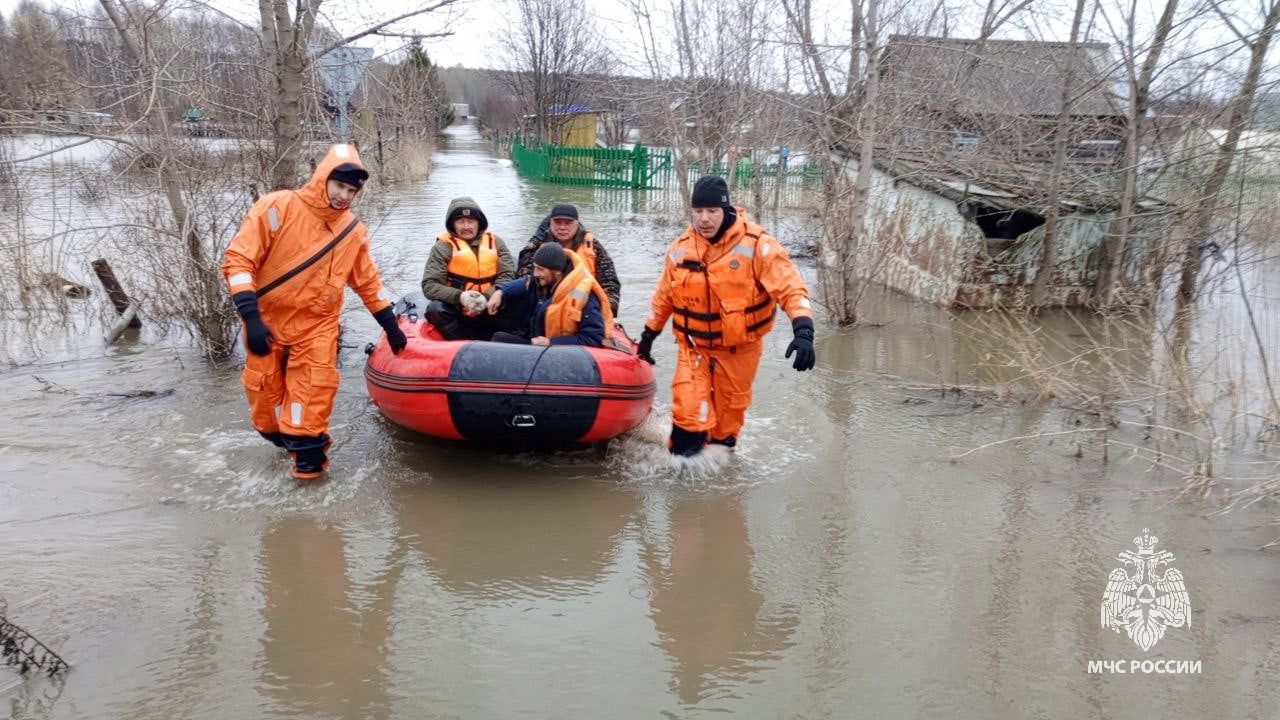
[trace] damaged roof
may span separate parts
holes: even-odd
[[[923,36],[891,35],[881,60],[881,91],[899,102],[914,102],[925,106],[978,115],[1057,116],[1062,111],[1061,87],[1072,52],[1068,43],[1030,41],[986,40],[943,38]],[[1123,114],[1111,88],[1112,80],[1106,43],[1078,43],[1075,51],[1073,116],[1117,116]]]
[[[1048,168],[1038,165],[1011,165],[1001,162],[981,163],[965,157],[963,162],[949,162],[945,157],[897,147],[877,146],[874,156],[874,165],[898,181],[905,182],[957,202],[975,202],[1000,210],[1027,210],[1038,213],[1044,210]],[[1114,210],[1119,206],[1120,192],[1103,177],[1075,172],[1069,168],[1060,181],[1059,204],[1086,212],[1105,212]],[[1158,206],[1164,204],[1156,198],[1144,197],[1141,202]]]

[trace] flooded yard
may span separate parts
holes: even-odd
[[[236,366],[211,367],[178,339],[127,341],[113,348],[51,337],[54,355],[0,373],[0,589],[9,617],[56,648],[73,666],[63,682],[27,682],[0,668],[0,705],[16,718],[432,718],[565,717],[933,718],[1275,717],[1280,703],[1280,572],[1274,502],[1264,501],[1219,514],[1220,503],[1183,493],[1182,446],[1126,419],[1106,431],[1112,449],[1103,457],[1100,416],[1027,390],[1031,368],[1054,365],[1077,387],[1103,376],[1141,384],[1162,373],[1158,341],[1118,330],[1103,361],[1090,365],[1078,356],[1104,328],[1065,314],[1043,317],[1035,363],[1011,364],[1020,347],[974,330],[986,322],[873,290],[857,330],[818,327],[818,368],[802,375],[784,361],[785,327],[770,335],[738,452],[682,468],[668,460],[661,419],[675,358],[669,331],[655,344],[660,408],[652,425],[616,441],[605,451],[510,454],[423,438],[385,421],[369,401],[360,370],[377,326],[349,293],[330,475],[324,484],[299,488],[288,477],[286,458],[250,428]],[[620,321],[637,335],[666,244],[681,231],[681,211],[665,195],[528,184],[469,127],[451,127],[427,182],[384,192],[372,227],[373,255],[393,291],[413,290],[451,197],[472,195],[515,253],[554,202],[573,202],[615,260],[623,284]],[[1185,577],[1191,615],[1147,651],[1099,621],[1108,576],[1147,528]],[[1239,489],[1274,469],[1257,462],[1256,426],[1221,455]],[[812,242],[817,224],[797,210],[763,222],[795,248]],[[1090,661],[1188,660],[1181,673],[1090,671]],[[1198,356],[1229,351],[1203,331],[1231,313],[1207,306]],[[1275,322],[1274,299],[1257,311],[1267,335]],[[1252,378],[1243,351],[1230,373]]]

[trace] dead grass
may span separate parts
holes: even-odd
[[[432,159],[435,149],[435,140],[430,137],[404,136],[384,148],[384,165],[378,175],[379,181],[386,185],[419,182],[425,181],[430,174],[432,167]]]

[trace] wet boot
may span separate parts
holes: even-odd
[[[299,436],[280,434],[286,447],[294,461],[292,472],[293,476],[300,480],[311,480],[320,477],[328,466],[326,452],[330,444],[330,437],[326,434],[315,436]]]
[[[700,453],[707,441],[707,432],[692,432],[673,425],[668,446],[669,452],[673,455],[685,457],[693,457]]]
[[[707,444],[713,444],[725,446],[732,452],[736,449],[736,435],[731,435],[722,439],[713,438],[708,440]]]
[[[462,339],[463,333],[459,320],[460,312],[457,308],[436,300],[429,303],[424,315],[427,321],[440,332],[443,337],[448,340]]]

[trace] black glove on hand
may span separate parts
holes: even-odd
[[[657,338],[661,331],[652,331],[646,326],[642,332],[640,341],[638,346],[637,355],[638,358],[647,362],[651,365],[655,365],[655,360],[652,358],[651,353],[653,341]]]
[[[785,358],[790,358],[794,352],[796,357],[793,363],[793,368],[798,371],[810,370],[815,366],[816,356],[813,343],[814,333],[814,327],[812,319],[805,317],[799,317],[792,320],[794,337],[786,351]]]
[[[395,314],[391,307],[387,307],[373,314],[375,319],[386,333],[389,345],[392,350],[393,354],[399,354],[407,345],[407,338],[398,326]]]
[[[273,337],[270,331],[261,320],[256,294],[252,291],[243,291],[235,294],[232,298],[238,313],[245,323],[245,339],[248,350],[255,355],[264,356],[270,353],[270,343]]]

